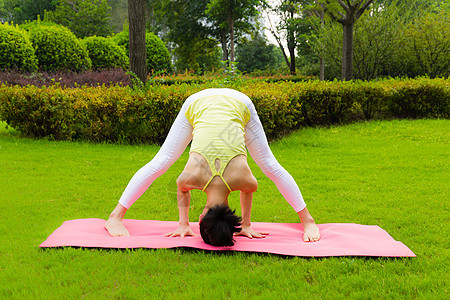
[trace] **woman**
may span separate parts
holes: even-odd
[[[269,147],[265,133],[254,106],[249,97],[233,89],[207,89],[190,96],[184,103],[161,148],[154,158],[134,175],[122,195],[117,206],[111,214],[105,226],[111,236],[130,236],[122,222],[127,209],[147,190],[154,180],[164,173],[181,155],[192,139],[189,159],[177,182],[178,189],[177,194],[179,213],[179,228],[167,235],[171,237],[195,235],[189,225],[188,215],[190,200],[190,189],[201,189],[207,193],[207,202],[200,219],[200,231],[205,242],[215,245],[233,245],[233,234],[259,238],[264,237],[265,233],[255,232],[251,227],[250,219],[252,196],[257,188],[257,183],[247,163],[246,148],[256,163],[275,184],[283,196],[298,214],[304,229],[303,241],[314,242],[320,239],[319,229],[307,209],[299,188],[292,177],[276,160]],[[228,207],[228,196],[230,192],[240,190],[240,199],[243,223]]]

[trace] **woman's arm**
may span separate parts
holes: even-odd
[[[241,230],[240,232],[235,234],[236,235],[240,235],[245,236],[249,238],[264,238],[268,233],[259,232],[255,231],[251,228],[251,209],[252,203],[253,193],[248,193],[240,191],[240,198],[242,217],[242,225]]]
[[[178,205],[179,215],[179,227],[175,231],[166,234],[167,237],[174,237],[178,236],[182,237],[189,236],[197,236],[191,229],[189,225],[189,217],[190,195],[190,191],[183,191],[178,187],[177,194]]]

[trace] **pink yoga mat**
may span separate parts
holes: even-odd
[[[39,247],[59,247],[66,246],[108,248],[166,248],[187,247],[208,250],[221,250],[271,253],[283,255],[311,257],[346,256],[408,257],[415,257],[414,253],[402,243],[394,240],[388,233],[379,227],[366,225],[334,223],[318,225],[321,231],[321,240],[314,243],[306,243],[302,241],[303,229],[300,223],[273,223],[253,222],[252,227],[257,231],[271,233],[263,239],[250,239],[239,236],[235,237],[236,243],[231,247],[216,247],[204,243],[199,234],[198,222],[190,222],[192,230],[199,236],[193,237],[165,237],[164,234],[175,230],[178,226],[178,222],[172,221],[137,220],[125,219],[124,224],[130,232],[131,237],[110,237],[104,228],[105,220],[99,219],[79,219],[65,222],[57,229],[42,243]]]

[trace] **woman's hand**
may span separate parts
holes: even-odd
[[[237,236],[245,236],[251,239],[254,238],[265,238],[265,235],[268,235],[269,233],[258,232],[253,230],[251,227],[252,226],[242,226],[241,231],[237,233],[234,234]]]
[[[179,226],[176,231],[168,233],[164,236],[169,237],[175,237],[179,236],[182,238],[186,236],[197,236],[191,229],[189,225],[179,225]]]

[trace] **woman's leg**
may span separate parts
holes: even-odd
[[[111,214],[105,226],[111,236],[129,236],[129,233],[123,225],[122,220],[128,208],[149,188],[153,181],[167,171],[169,168],[182,154],[192,138],[192,127],[185,115],[186,106],[184,105],[173,124],[169,132],[165,141],[156,155],[149,163],[136,172],[128,184],[121,197],[118,204]]]
[[[306,204],[294,179],[277,161],[270,148],[262,125],[257,114],[253,104],[248,106],[251,113],[251,118],[245,128],[245,135],[246,145],[252,158],[261,169],[265,175],[273,181],[283,196],[292,207],[298,214],[304,229],[303,241],[309,241],[313,242],[320,239],[320,235],[319,230],[312,217],[306,208]]]
[[[261,169],[265,175],[273,181],[283,196],[296,212],[303,210],[306,206],[301,193],[294,179],[277,161],[270,148],[262,125],[257,115],[256,111],[253,106],[253,109],[250,109],[251,117],[245,128],[245,137],[246,145],[252,158]]]
[[[165,141],[158,152],[153,159],[139,170],[136,173],[132,178],[124,191],[119,201],[119,203],[128,209],[150,186],[153,182],[153,181],[166,172],[169,168],[182,154],[192,138],[192,126],[185,117],[184,112],[180,112],[177,117],[170,130]]]

